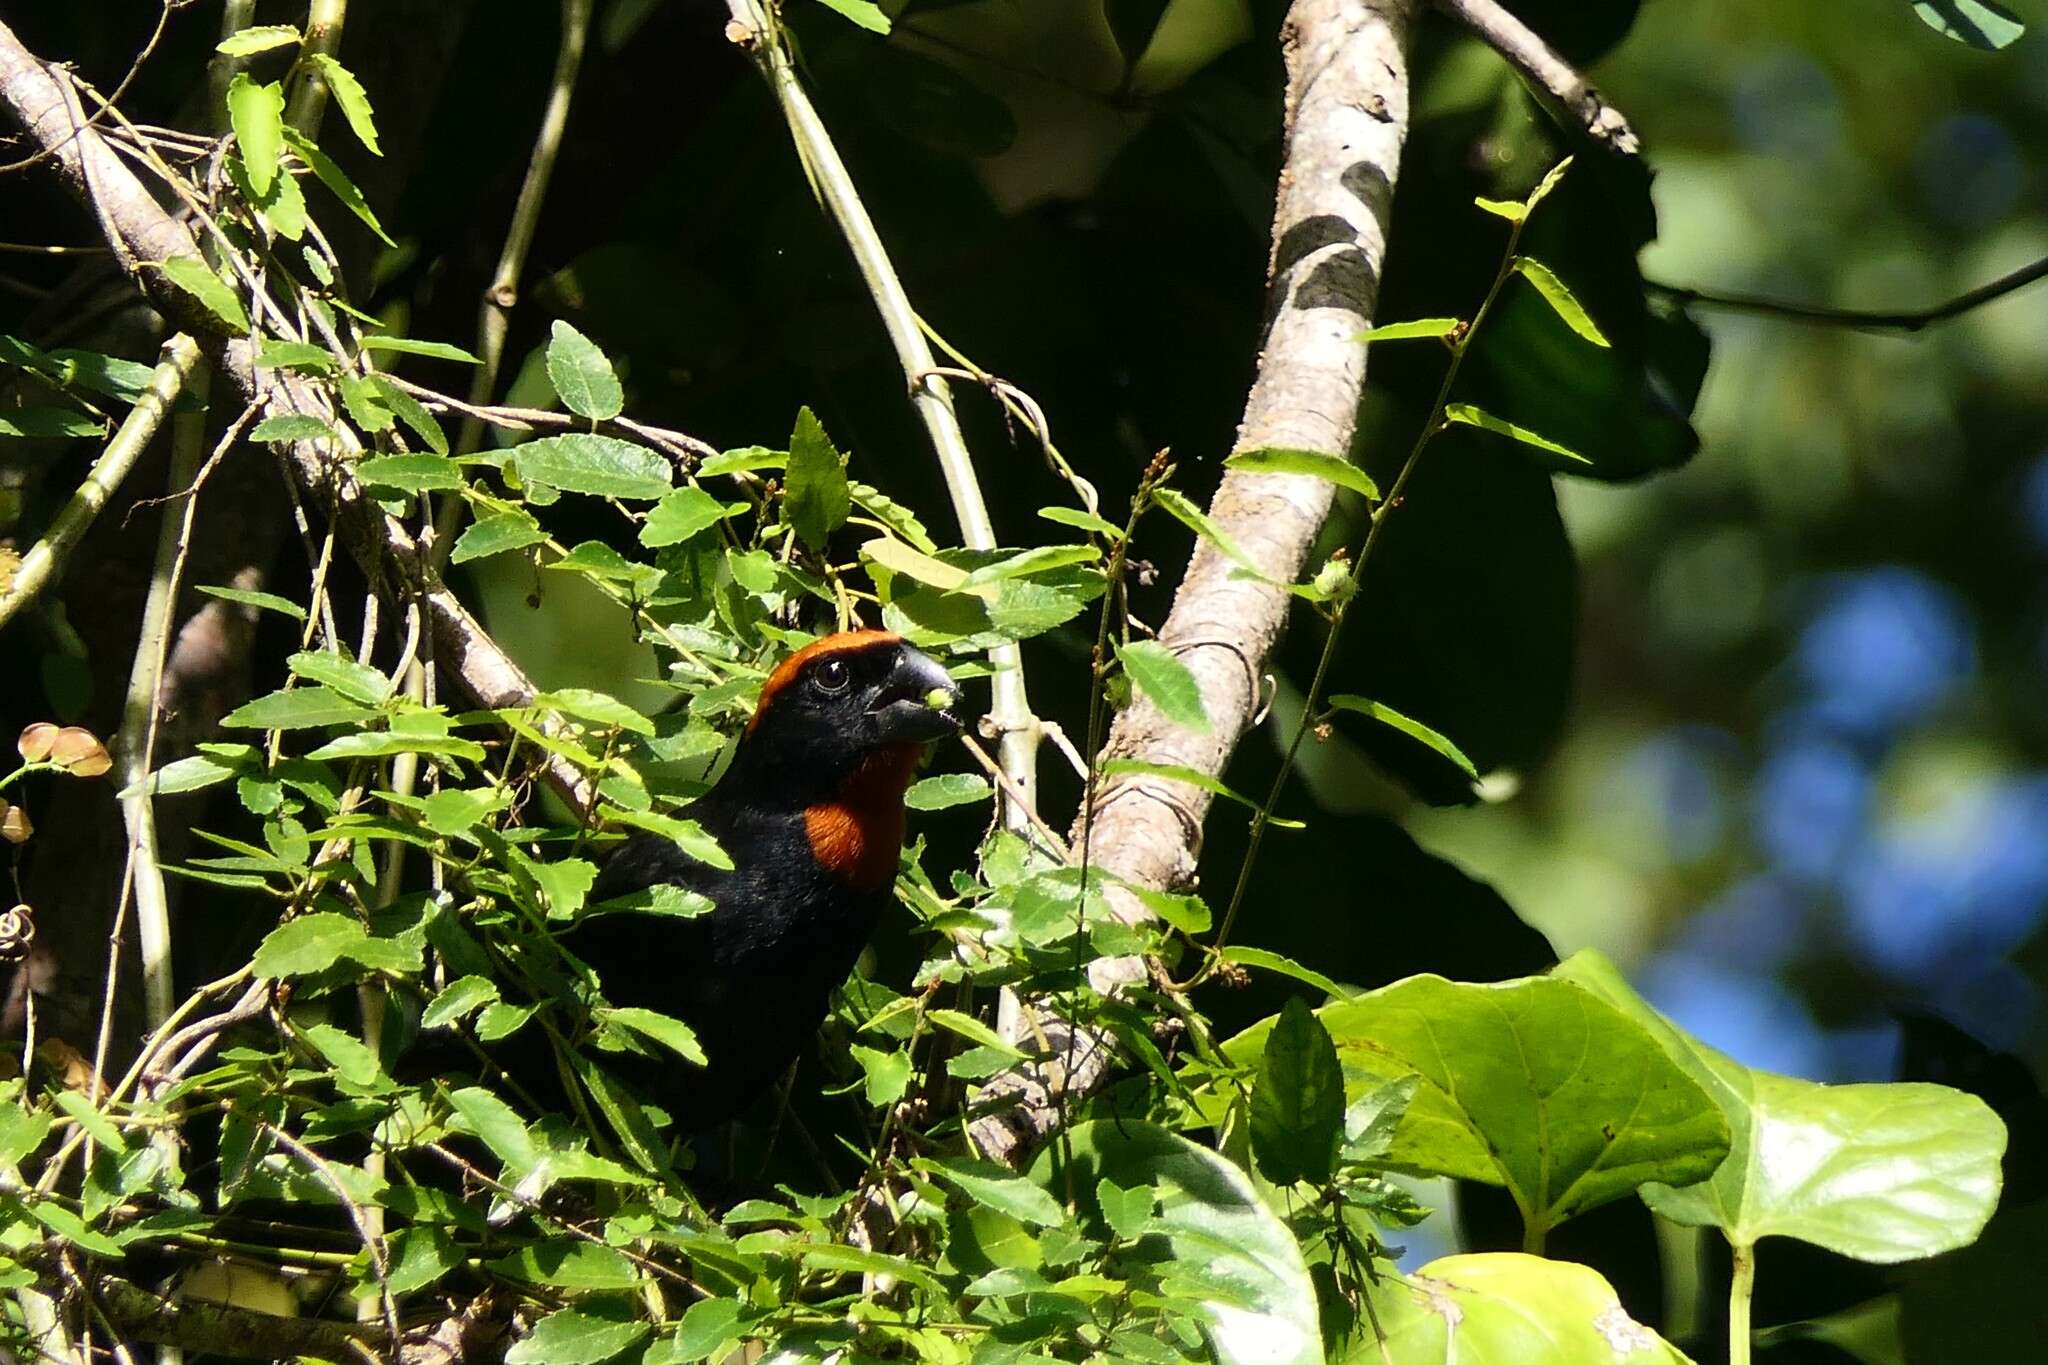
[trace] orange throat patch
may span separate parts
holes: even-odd
[[[922,746],[917,744],[891,744],[874,751],[855,769],[832,799],[806,808],[804,818],[807,838],[815,859],[833,877],[860,891],[876,891],[893,881],[906,828],[902,795],[915,774]]]

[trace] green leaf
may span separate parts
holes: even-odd
[[[991,1208],[1027,1224],[1053,1228],[1069,1221],[1067,1212],[1055,1198],[1039,1185],[992,1163],[953,1158],[949,1159],[918,1159],[916,1167],[957,1188],[975,1205]]]
[[[915,1069],[910,1057],[902,1051],[882,1051],[853,1043],[848,1049],[863,1072],[865,1096],[870,1104],[880,1107],[896,1104],[907,1091]]]
[[[740,1340],[742,1333],[739,1323],[742,1304],[735,1298],[711,1298],[692,1304],[683,1315],[679,1331],[673,1341],[669,1360],[677,1365],[703,1360],[723,1358],[729,1347]]]
[[[374,433],[390,429],[396,424],[396,415],[382,400],[380,391],[367,377],[356,375],[344,375],[339,381],[339,389],[344,408],[350,420],[364,431]]]
[[[507,511],[480,518],[466,529],[458,539],[450,555],[451,562],[459,564],[539,543],[547,538],[533,517],[523,511]]]
[[[1151,493],[1153,502],[1209,542],[1228,558],[1261,582],[1273,582],[1233,539],[1202,510],[1176,490],[1161,487]]]
[[[928,1011],[927,1018],[932,1022],[978,1045],[999,1051],[1015,1060],[1023,1060],[1027,1054],[1005,1040],[992,1028],[980,1020],[956,1010],[941,1008]]]
[[[1089,531],[1114,541],[1123,538],[1124,529],[1111,523],[1099,516],[1082,510],[1058,506],[1038,508],[1036,515],[1043,519],[1059,524]]]
[[[1221,950],[1220,957],[1230,964],[1261,968],[1302,982],[1339,1001],[1353,999],[1359,992],[1336,981],[1322,973],[1269,950],[1246,946],[1232,945]]]
[[[367,941],[368,932],[359,920],[336,912],[320,911],[301,915],[272,930],[259,945],[250,964],[257,977],[276,979],[313,974],[334,965]]]
[[[338,439],[338,434],[330,424],[318,418],[301,414],[285,414],[266,418],[249,431],[248,438],[253,441],[282,444],[309,441]]]
[[[533,705],[553,710],[596,725],[620,728],[651,737],[655,732],[654,723],[639,712],[610,696],[594,690],[578,688],[565,688],[541,693],[535,696]]]
[[[443,454],[408,454],[369,457],[359,461],[352,467],[356,477],[366,485],[395,489],[408,494],[458,490],[465,485],[461,466]]]
[[[904,805],[911,810],[934,811],[977,802],[988,799],[994,791],[986,780],[974,774],[953,773],[933,776],[914,783],[904,794]]]
[[[849,479],[849,494],[854,505],[867,513],[889,531],[926,553],[935,553],[937,548],[924,526],[914,512],[868,485]]]
[[[265,25],[243,28],[219,42],[215,50],[224,55],[235,57],[245,57],[284,46],[298,44],[301,40],[299,30],[293,25]]]
[[[1098,1182],[1096,1189],[1097,1204],[1104,1218],[1116,1236],[1124,1240],[1136,1240],[1147,1231],[1159,1194],[1150,1185],[1140,1185],[1127,1189],[1105,1177]]]
[[[803,1245],[800,1254],[805,1266],[825,1269],[844,1274],[865,1275],[885,1275],[913,1284],[934,1296],[945,1296],[945,1288],[935,1276],[923,1266],[907,1258],[870,1251],[850,1246],[831,1244]]]
[[[1213,917],[1209,908],[1199,895],[1166,893],[1120,878],[1112,878],[1159,919],[1184,933],[1192,935],[1207,932]]]
[[[191,296],[234,333],[245,334],[250,329],[249,317],[237,292],[197,255],[180,255],[157,264],[166,278],[179,289]]]
[[[1589,989],[1648,1029],[1674,1061],[1719,1104],[1735,1137],[1730,1157],[1710,1179],[1687,1188],[1645,1187],[1644,1198],[1659,1214],[1685,1225],[1718,1227],[1738,1246],[1772,1235],[1794,1237],[1856,1259],[1887,1264],[1934,1255],[1971,1243],[1995,1209],[2002,1183],[2000,1160],[2008,1140],[2003,1123],[1980,1099],[1944,1086],[1916,1083],[1825,1085],[1747,1068],[1683,1033],[1641,1000],[1606,958],[1585,949],[1557,968],[1558,976]]]
[[[1475,205],[1484,211],[1516,223],[1522,222],[1527,217],[1527,208],[1523,203],[1511,201],[1502,201],[1479,197],[1474,200]]]
[[[2024,23],[2014,14],[1992,0],[1914,0],[1912,7],[1918,17],[1937,32],[1950,39],[1984,51],[1999,50],[2016,41],[2025,31]]]
[[[541,1159],[541,1149],[513,1109],[494,1093],[480,1087],[464,1087],[450,1092],[449,1101],[464,1130],[476,1136],[506,1165],[508,1174],[516,1178],[523,1175]]]
[[[1156,642],[1140,640],[1119,646],[1116,653],[1124,671],[1140,692],[1173,724],[1200,734],[1208,734],[1211,727],[1197,682],[1192,673],[1173,651]]]
[[[0,435],[39,438],[66,438],[103,435],[107,429],[106,423],[68,410],[49,407],[31,407],[11,410],[0,414]]]
[[[1606,348],[1611,344],[1565,284],[1547,265],[1531,257],[1521,256],[1516,259],[1515,268],[1538,292],[1566,324],[1577,334],[1594,345]]]
[[[825,5],[859,27],[874,33],[886,35],[891,31],[890,20],[872,0],[821,0]]]
[[[1514,1198],[1531,1233],[1539,1235],[1578,1213],[1631,1193],[1651,1180],[1681,1185],[1710,1175],[1729,1150],[1729,1127],[1708,1094],[1677,1065],[1644,1027],[1582,985],[1550,976],[1479,986],[1424,974],[1319,1010],[1337,1048],[1350,1098],[1412,1073],[1422,1080],[1386,1156],[1399,1167],[1504,1186]],[[1225,1054],[1249,1060],[1269,1029],[1263,1023],[1225,1044]]]
[[[1409,1276],[1385,1278],[1370,1291],[1385,1339],[1383,1349],[1368,1329],[1343,1359],[1345,1365],[1454,1365],[1476,1363],[1507,1365],[1691,1365],[1689,1358],[1626,1313],[1613,1289],[1599,1273],[1582,1265],[1516,1253],[1485,1253],[1442,1257]]]
[[[970,591],[991,584],[1048,572],[1077,564],[1097,562],[1102,553],[1093,545],[1052,545],[1033,548],[973,570],[962,583],[962,590]]]
[[[305,342],[274,340],[265,340],[260,345],[255,363],[255,368],[302,368],[330,374],[335,368],[334,358],[323,347]],[[256,432],[261,432],[263,424],[259,424]]]
[[[398,353],[473,365],[482,364],[478,357],[460,347],[448,343],[378,334],[364,336],[360,344],[362,350],[374,353]]]
[[[745,510],[744,503],[723,503],[699,487],[686,486],[668,493],[651,509],[638,537],[643,547],[656,548],[686,542],[702,531]]]
[[[275,594],[253,590],[213,585],[199,585],[197,591],[213,597],[266,610],[275,611],[301,621],[306,619],[306,611],[291,600]]]
[[[1587,458],[1530,430],[1486,412],[1472,404],[1448,404],[1443,412],[1446,424],[1470,425],[1563,457],[1581,464],[1591,464]]]
[[[1226,461],[1226,466],[1258,472],[1302,475],[1337,484],[1376,502],[1381,498],[1376,484],[1362,468],[1343,458],[1308,450],[1260,449],[1233,454]]]
[[[119,799],[127,800],[140,795],[167,795],[204,789],[242,774],[250,763],[257,761],[258,751],[247,746],[234,746],[245,750],[243,754],[231,755],[219,752],[203,752],[171,763],[142,781],[132,784],[118,793]]]
[[[437,456],[448,456],[450,444],[438,421],[414,395],[385,374],[375,374],[370,379],[383,405],[391,409],[410,431]]]
[[[696,1065],[707,1065],[707,1058],[693,1030],[682,1021],[650,1009],[635,1007],[622,1007],[603,1010],[602,1017],[604,1021],[630,1030],[657,1043]]]
[[[513,1279],[575,1293],[582,1292],[630,1290],[640,1283],[640,1272],[631,1260],[615,1248],[577,1240],[564,1239],[522,1247],[508,1255],[486,1262],[488,1269]]]
[[[1200,1267],[1209,1281],[1230,1286],[1232,1301],[1202,1294],[1189,1307],[1202,1319],[1217,1365],[1319,1365],[1324,1360],[1315,1291],[1293,1234],[1257,1193],[1246,1175],[1224,1158],[1154,1124],[1128,1119],[1085,1122],[1070,1130],[1071,1169],[1056,1170],[1059,1143],[1050,1145],[1032,1165],[1031,1180],[1048,1189],[1074,1188],[1096,1198],[1105,1178],[1126,1191],[1149,1185],[1159,1192],[1159,1208],[1149,1231],[1159,1236],[1158,1268],[1171,1274],[1177,1267]]]
[[[1229,787],[1218,779],[1191,767],[1181,765],[1152,763],[1139,760],[1115,759],[1103,763],[1101,771],[1103,776],[1138,775],[1183,782],[1253,810],[1259,809],[1259,803]],[[1274,828],[1303,829],[1307,827],[1302,821],[1269,814],[1268,821]]]
[[[1261,1171],[1276,1185],[1287,1186],[1306,1181],[1322,1186],[1332,1178],[1345,1114],[1344,1080],[1330,1034],[1302,1000],[1291,996],[1278,1016],[1262,1052],[1250,1101],[1250,1140]]]
[[[844,461],[809,408],[802,407],[791,437],[789,460],[785,475],[784,516],[806,546],[822,552],[830,533],[845,523],[852,508]]]
[[[491,979],[478,975],[467,975],[454,980],[436,994],[421,1013],[419,1026],[423,1029],[445,1028],[457,1022],[475,1010],[499,999],[499,988]]]
[[[504,1355],[505,1365],[599,1365],[639,1342],[651,1329],[646,1322],[599,1317],[574,1309],[563,1309],[541,1319],[527,1337],[513,1345]]]
[[[381,758],[406,753],[462,758],[481,763],[485,756],[484,748],[474,741],[450,735],[437,735],[399,731],[359,731],[339,736],[309,753],[308,758],[317,761],[364,758]]]
[[[293,729],[359,722],[371,713],[369,708],[324,687],[314,686],[274,692],[246,703],[222,719],[221,724],[227,728]]]
[[[303,1026],[299,1031],[342,1080],[357,1086],[374,1086],[385,1079],[376,1055],[363,1041],[331,1024],[314,1023]]]
[[[309,139],[287,124],[283,131],[285,143],[304,160],[330,192],[382,241],[395,250],[397,245],[384,230],[362,193],[336,164]]]
[[[390,697],[393,685],[379,670],[332,652],[303,652],[291,655],[286,664],[293,673],[312,682],[325,685],[348,699],[370,706],[380,705]]]
[[[900,541],[885,536],[864,542],[859,549],[862,556],[892,573],[900,574],[945,591],[958,591],[969,576],[966,571],[919,551]]]
[[[228,114],[250,185],[259,199],[267,197],[279,173],[283,146],[284,93],[276,82],[257,84],[244,72],[236,72],[231,79],[226,96]]]
[[[1358,340],[1364,344],[1396,340],[1423,339],[1444,340],[1465,324],[1460,318],[1425,318],[1386,324],[1378,324],[1358,336]]]
[[[1475,781],[1479,775],[1471,760],[1450,740],[1435,730],[1388,707],[1364,697],[1351,694],[1333,694],[1328,699],[1329,704],[1337,709],[1364,715],[1380,721],[1416,739],[1455,764]]]
[[[1532,211],[1556,188],[1572,165],[1574,158],[1567,156],[1549,169],[1523,202],[1528,211]]]
[[[363,86],[356,76],[330,55],[316,52],[309,55],[308,61],[323,77],[349,125],[357,137],[372,154],[381,156],[371,103]]]
[[[520,480],[587,495],[639,500],[658,500],[671,490],[672,476],[668,461],[655,452],[616,438],[592,433],[573,433],[530,441],[515,448],[512,459]]]
[[[569,410],[591,421],[608,421],[619,416],[623,409],[623,390],[610,361],[598,346],[565,320],[555,319],[545,356],[546,370],[556,392]]]

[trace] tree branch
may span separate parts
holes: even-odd
[[[1235,449],[1295,449],[1349,458],[1367,364],[1363,335],[1374,315],[1400,155],[1408,124],[1407,46],[1420,0],[1295,0],[1280,35],[1287,69],[1285,161],[1279,179],[1268,278],[1268,328]],[[1178,727],[1141,696],[1113,725],[1102,757],[1190,767],[1209,775],[1220,775],[1258,708],[1264,667],[1286,624],[1291,597],[1284,589],[1246,576],[1208,542],[1199,542],[1159,635],[1193,673],[1211,726],[1207,734]],[[1206,791],[1156,777],[1131,775],[1102,783],[1088,821],[1097,866],[1116,877],[1163,889],[1194,881],[1201,823],[1212,799]],[[1334,485],[1316,478],[1229,471],[1208,512],[1272,581],[1297,580],[1333,504]],[[1074,1071],[1059,1083],[1029,1071],[1006,1076],[989,1087],[1014,1097],[1014,1107],[979,1120],[974,1137],[983,1151],[1007,1161],[1042,1139],[1058,1123],[1057,1089],[1081,1095],[1101,1084],[1115,1058],[1111,1046],[1077,1048]],[[1097,963],[1098,987],[1142,979],[1144,964],[1130,958]],[[1106,888],[1121,915],[1144,917],[1135,900],[1112,884]]]
[[[192,332],[218,375],[266,414],[333,416],[325,393],[284,369],[256,369],[252,339],[222,335],[217,320],[146,264],[199,254],[191,231],[167,213],[86,121],[69,81],[30,53],[6,24],[0,21],[0,104],[36,144],[49,150],[59,178],[92,213],[125,269],[163,315]],[[322,450],[317,440],[287,446],[287,462],[300,486],[331,499],[338,529],[372,587],[397,601],[419,597],[436,633],[436,658],[450,668],[469,697],[486,708],[530,703],[535,690],[518,666],[494,643],[449,590],[430,578],[419,543],[401,523],[381,511],[342,465]],[[550,755],[545,772],[551,785],[580,813],[595,799],[592,785],[567,761]]]
[[[1534,86],[1540,99],[1566,122],[1578,125],[1593,142],[1623,156],[1640,156],[1640,141],[1623,114],[1611,105],[1554,48],[1494,0],[1434,0],[1438,7],[1468,27]]]

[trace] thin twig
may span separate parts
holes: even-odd
[[[154,28],[107,101],[109,106],[124,95],[162,38],[171,13],[184,0],[161,0],[161,8]],[[44,146],[28,157],[18,161],[0,166],[0,175],[28,169],[59,153],[62,147]],[[72,135],[76,137],[95,125],[99,115],[87,119]]]
[[[85,479],[58,514],[43,537],[22,558],[0,599],[0,626],[4,626],[22,607],[35,600],[102,510],[170,412],[200,358],[200,349],[191,336],[179,333],[164,343],[163,357],[144,390]]]
[[[2043,257],[1992,281],[1965,292],[1930,308],[1916,311],[1852,309],[1794,303],[1760,296],[1681,287],[1647,280],[1647,287],[1684,304],[1751,313],[1790,321],[1868,330],[1917,332],[1933,324],[1951,320],[2048,277],[2048,257]]]
[[[1595,143],[1623,156],[1638,157],[1641,151],[1640,140],[1624,116],[1608,102],[1554,48],[1494,0],[1434,0],[1440,9],[1466,25],[1534,86],[1542,100],[1568,122],[1577,126]]]

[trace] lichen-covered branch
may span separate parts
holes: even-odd
[[[1394,188],[1408,122],[1407,48],[1420,0],[1296,0],[1280,34],[1287,69],[1285,159],[1278,186],[1268,279],[1268,319],[1262,353],[1240,429],[1236,450],[1293,449],[1349,457],[1366,373],[1364,333],[1374,316]],[[1333,504],[1334,485],[1314,478],[1232,471],[1224,477],[1208,512],[1272,582],[1252,578],[1206,542],[1198,544],[1158,638],[1177,652],[1196,679],[1210,723],[1207,734],[1180,727],[1142,698],[1118,716],[1101,757],[1189,767],[1219,775],[1259,709],[1265,665],[1286,624],[1291,596],[1278,585],[1298,579]],[[1157,888],[1191,885],[1209,793],[1153,776],[1123,776],[1100,785],[1088,840],[1096,866],[1120,878]],[[979,1121],[975,1135],[981,1149],[1005,1160],[1035,1144],[1058,1122],[1057,1089],[1083,1093],[1096,1087],[1114,1060],[1111,1047],[1076,1049],[1074,1071],[1050,1086],[1043,1076],[1019,1074],[996,1083],[1016,1104]],[[1142,963],[1098,963],[1098,985],[1140,977]],[[1141,916],[1142,909],[1111,886],[1123,912]]]

